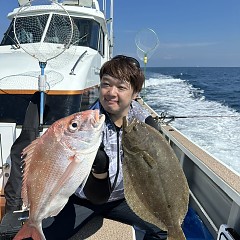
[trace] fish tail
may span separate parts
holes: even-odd
[[[183,232],[181,227],[177,227],[175,228],[170,230],[170,228],[168,232],[168,238],[166,239],[171,240],[186,240],[186,238]]]
[[[36,225],[26,222],[17,234],[13,239],[14,240],[21,240],[26,238],[30,238],[30,237],[34,240],[46,240],[46,239],[43,233],[41,226],[40,227]]]

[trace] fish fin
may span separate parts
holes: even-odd
[[[186,238],[181,227],[179,226],[176,226],[172,227],[168,227],[168,238],[166,239],[171,240],[177,240],[175,239],[182,240],[186,240]]]
[[[145,162],[147,163],[150,168],[152,168],[157,164],[156,160],[145,151],[142,152],[142,157]]]
[[[80,159],[79,161],[78,155],[75,155],[70,157],[71,159],[70,163],[61,177],[53,189],[51,193],[51,196],[50,203],[54,197],[63,187],[65,183],[67,183],[72,176],[74,172],[74,171],[79,163]],[[63,204],[63,206],[59,208],[58,208],[56,212],[52,212],[51,215],[51,216],[55,216],[61,211],[65,204]]]
[[[28,146],[24,148],[22,152],[22,156],[26,155],[26,154],[32,150],[34,150],[34,149],[39,142],[40,140],[40,138],[36,138],[35,140],[31,142]]]
[[[43,233],[42,229],[41,224],[38,226],[31,224],[30,225],[27,221],[13,239],[14,240],[21,240],[27,238],[31,238],[35,240],[46,240],[46,239]]]
[[[29,170],[29,168],[32,158],[35,147],[39,144],[39,138],[37,138],[30,144],[25,148],[24,148],[22,152],[23,160],[24,170],[23,174],[22,187],[21,195],[23,200],[23,202],[27,207],[28,205],[28,201],[27,184],[27,178]]]

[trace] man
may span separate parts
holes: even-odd
[[[157,239],[166,239],[167,235],[155,226],[140,219],[130,208],[127,204],[124,195],[122,167],[122,161],[124,161],[123,152],[121,142],[123,117],[130,119],[134,117],[156,128],[157,124],[146,110],[143,109],[139,103],[134,100],[141,90],[144,82],[144,75],[137,60],[128,56],[119,55],[104,64],[100,71],[100,89],[99,98],[92,107],[92,109],[99,109],[101,113],[105,114],[106,118],[103,131],[102,143],[99,149],[93,165],[92,170],[86,182],[79,187],[73,196],[71,196],[68,203],[60,213],[54,219],[50,218],[43,222],[44,233],[47,239],[67,239],[74,235],[91,217],[98,215],[134,226],[146,231],[144,240]],[[86,214],[86,209],[90,209],[92,213]],[[83,218],[83,215],[88,217]]]

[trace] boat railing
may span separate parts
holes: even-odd
[[[240,232],[240,184],[239,186],[240,176],[229,168],[224,164],[216,159],[210,154],[195,144],[174,128],[168,125],[162,126],[161,127],[162,133],[169,142],[169,143],[175,152],[181,164],[188,181],[191,192],[191,197],[192,201],[191,204],[196,204],[195,209],[198,209],[198,213],[205,224],[209,229],[212,234],[215,238],[224,218],[224,220],[227,225]],[[216,203],[216,199],[218,199],[218,203]]]
[[[190,204],[197,212],[197,213],[207,227],[215,240],[217,237],[218,231],[223,223],[224,224],[233,229],[240,235],[240,174],[231,169],[225,164],[218,160],[209,153],[190,140],[171,125],[159,122],[160,131],[165,137],[171,146],[179,160],[188,181],[190,192]],[[156,119],[160,120],[160,116],[149,106],[141,99],[137,99]]]

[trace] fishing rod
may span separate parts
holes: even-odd
[[[180,119],[197,118],[240,118],[240,116],[232,115],[197,115],[181,116],[167,115],[167,113],[163,112],[162,112],[159,117],[157,117],[159,121],[163,122],[168,124],[169,123],[175,120],[176,119]],[[165,120],[167,120],[165,119],[170,119],[166,122],[163,121]]]

